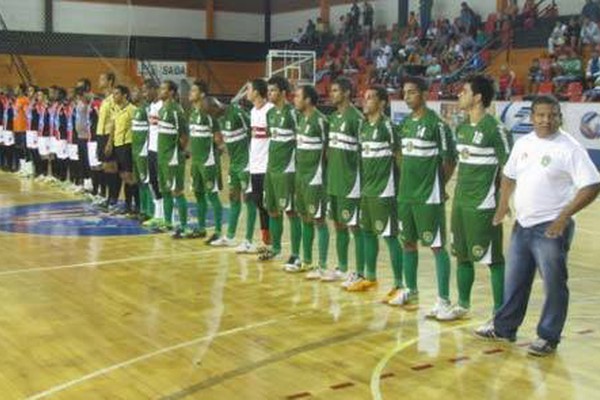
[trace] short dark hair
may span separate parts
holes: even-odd
[[[258,78],[251,81],[251,86],[253,90],[257,91],[262,98],[266,98],[267,94],[267,84],[264,79],[263,79]]]
[[[316,106],[318,102],[319,96],[314,86],[310,85],[305,85],[300,88],[302,90],[303,98],[306,99],[310,99],[312,106]]]
[[[417,76],[407,76],[403,81],[403,86],[407,84],[414,84],[420,92],[426,92],[428,89],[428,85],[425,79],[421,77]]]
[[[200,91],[205,94],[208,95],[208,86],[206,82],[202,80],[196,80],[193,82],[193,86],[197,86]]]
[[[334,80],[332,84],[338,85],[343,92],[348,92],[352,97],[353,93],[353,85],[352,81],[348,78],[344,76],[340,76]]]
[[[82,83],[83,89],[85,92],[89,92],[91,89],[91,81],[87,78],[81,78],[77,81],[78,85],[80,83]]]
[[[560,104],[558,100],[555,96],[546,94],[543,95],[540,95],[536,96],[532,102],[531,107],[532,112],[534,111],[536,106],[541,105],[550,105],[558,107],[560,111]]]
[[[143,83],[143,86],[145,86],[148,88],[153,89],[157,89],[158,87],[158,86],[157,82],[153,79],[145,79]]]
[[[288,92],[289,90],[289,84],[286,78],[279,76],[273,76],[267,81],[268,85],[272,85],[277,87],[280,91],[284,92]]]
[[[116,77],[115,73],[111,72],[106,72],[105,75],[108,81],[111,82],[112,85],[115,85],[116,81]]]
[[[114,87],[116,88],[115,89],[120,91],[120,93],[126,97],[128,100],[130,96],[130,92],[129,88],[123,85],[118,85]]]
[[[177,95],[178,91],[178,88],[175,82],[171,80],[165,80],[163,83],[167,85],[169,91],[173,92],[174,95]]]
[[[387,91],[385,87],[380,85],[373,85],[368,88],[368,90],[373,91],[374,91],[378,100],[387,103],[389,102],[389,97]]]
[[[491,103],[495,96],[495,87],[493,79],[486,75],[480,74],[476,74],[468,77],[464,82],[469,84],[474,95],[480,94],[484,108],[488,108],[491,104]]]
[[[63,101],[66,99],[67,95],[66,91],[64,88],[60,87],[55,87],[56,93],[56,100],[59,101]]]

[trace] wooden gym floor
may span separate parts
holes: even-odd
[[[484,267],[478,268],[473,296],[474,319],[442,324],[422,317],[436,297],[433,259],[428,251],[421,251],[420,274],[421,308],[415,313],[377,303],[389,286],[391,273],[387,265],[387,253],[382,245],[379,289],[373,293],[353,294],[342,292],[336,284],[306,282],[301,276],[285,274],[277,264],[259,264],[252,256],[238,256],[229,250],[211,248],[196,240],[173,241],[166,235],[81,237],[0,232],[0,399],[41,398],[72,399],[368,399],[593,399],[600,387],[600,317],[595,312],[600,300],[600,282],[598,268],[600,233],[599,202],[580,214],[570,262],[571,305],[563,342],[556,355],[542,360],[526,356],[525,346],[533,339],[543,293],[538,279],[535,286],[529,313],[516,345],[502,345],[476,340],[471,330],[490,316],[489,274]],[[25,204],[49,203],[76,199],[46,185],[23,181],[11,175],[0,172],[0,206],[4,209]],[[456,298],[454,269],[451,293]],[[332,233],[331,262],[335,261]]]

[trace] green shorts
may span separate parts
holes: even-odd
[[[237,192],[242,194],[247,193],[249,189],[250,173],[247,171],[238,171],[230,170],[229,175],[229,189],[230,193]]]
[[[444,204],[413,204],[402,202],[398,202],[398,216],[401,239],[405,243],[416,243],[420,241],[422,245],[432,247],[443,247],[446,243],[446,224],[445,220],[446,216]]]
[[[360,204],[360,224],[362,229],[367,232],[371,232],[384,237],[393,237],[398,235],[398,223],[396,205],[396,200],[392,197],[381,198],[375,197],[362,197]]]
[[[336,223],[348,226],[358,226],[359,224],[360,199],[356,198],[349,198],[333,195],[329,195],[329,208],[330,218]]]
[[[322,219],[325,217],[327,209],[327,198],[324,186],[322,185],[310,185],[306,182],[297,181],[296,182],[295,204],[297,212],[304,218],[317,220]]]
[[[184,190],[185,174],[185,157],[183,152],[176,149],[177,154],[171,157],[163,153],[158,153],[158,180],[161,193],[170,193],[174,191],[180,192]]]
[[[266,210],[271,213],[278,212],[287,212],[294,211],[293,197],[294,189],[294,173],[266,173],[264,185],[264,205]]]
[[[492,222],[496,210],[479,210],[469,207],[465,207],[458,205],[453,206],[451,220],[451,233],[452,251],[459,261],[467,261],[483,263],[488,265],[498,263],[504,263],[503,246],[503,240],[502,225],[494,226]]]
[[[193,189],[195,193],[204,193],[219,192],[222,188],[220,176],[220,169],[218,165],[206,166],[199,163],[192,163],[191,169],[191,173],[193,185]]]

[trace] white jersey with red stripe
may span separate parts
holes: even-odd
[[[162,100],[158,100],[150,104],[148,115],[149,128],[148,151],[157,152],[158,148],[159,112],[163,105]]]
[[[274,105],[270,103],[266,103],[259,109],[255,107],[251,110],[251,123],[252,135],[250,147],[249,170],[251,174],[265,174],[267,169],[268,160],[269,138],[267,132],[267,113]]]

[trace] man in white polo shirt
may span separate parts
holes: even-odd
[[[503,171],[500,203],[493,220],[496,225],[500,224],[509,211],[509,199],[514,192],[515,199],[516,220],[512,234],[506,273],[504,303],[496,314],[492,325],[478,329],[476,335],[490,339],[514,341],[518,329],[524,319],[537,265],[540,270],[544,285],[546,296],[537,330],[538,339],[531,344],[528,351],[532,355],[545,356],[554,352],[559,342],[566,319],[569,297],[567,263],[567,257],[574,230],[573,215],[594,201],[600,191],[600,175],[583,147],[570,135],[559,129],[562,118],[558,101],[552,96],[539,96],[532,102],[532,119],[534,131],[517,141]]]

